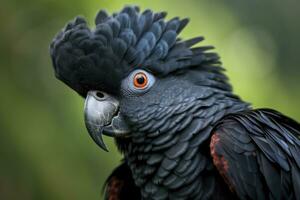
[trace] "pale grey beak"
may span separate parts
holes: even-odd
[[[129,133],[129,129],[126,123],[123,118],[119,112],[119,104],[118,100],[111,96],[103,92],[99,91],[89,91],[86,98],[84,111],[85,123],[87,129],[90,135],[95,142],[97,144],[106,151],[108,151],[107,147],[103,141],[102,134],[113,137],[120,137],[125,136]]]

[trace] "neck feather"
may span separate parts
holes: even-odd
[[[116,141],[124,155],[127,162],[132,172],[136,185],[141,188],[142,196],[147,199],[153,198],[157,195],[166,199],[174,197],[179,197],[183,194],[191,198],[196,199],[206,196],[208,197],[213,194],[215,183],[215,178],[207,142],[209,142],[211,131],[215,123],[227,114],[237,112],[243,110],[248,109],[248,105],[232,95],[215,95],[204,100],[191,98],[185,101],[180,105],[173,106],[158,113],[152,113],[151,118],[145,119],[144,125],[135,127],[134,133],[128,141]],[[199,196],[202,190],[206,192]]]

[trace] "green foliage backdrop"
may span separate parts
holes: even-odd
[[[105,153],[98,148],[89,137],[83,123],[83,99],[60,82],[55,79],[50,60],[48,46],[55,34],[63,27],[65,23],[79,14],[86,16],[92,25],[94,17],[98,9],[105,8],[109,11],[120,10],[124,4],[131,4],[140,5],[142,9],[149,8],[159,11],[167,9],[170,18],[175,16],[190,17],[191,23],[182,35],[184,38],[200,35],[206,36],[205,45],[213,44],[220,55],[236,92],[245,100],[253,103],[253,107],[273,107],[300,121],[300,96],[299,87],[300,68],[299,63],[300,41],[298,36],[300,32],[299,18],[300,2],[295,0],[279,1],[280,0],[250,1],[218,0],[154,0],[150,1],[90,0],[57,1],[53,0],[3,0],[0,5],[0,130],[1,134],[0,147],[0,199],[101,199],[101,188],[106,177],[121,158],[110,139],[106,139],[111,153]]]

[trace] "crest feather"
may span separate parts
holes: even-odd
[[[110,15],[104,10],[100,10],[95,19],[96,28],[92,30],[89,28],[85,19],[81,17],[76,17],[73,21],[69,22],[61,32],[56,35],[50,46],[50,52],[56,76],[84,97],[89,90],[103,90],[112,93],[117,93],[122,79],[133,69],[141,67],[159,75],[165,75],[176,70],[193,66],[201,66],[202,61],[206,64],[217,64],[219,59],[217,55],[205,52],[211,48],[201,47],[193,48],[191,47],[204,39],[200,36],[186,41],[182,41],[178,38],[178,34],[185,28],[189,21],[187,18],[181,20],[177,17],[167,21],[165,19],[167,12],[161,12],[155,13],[148,9],[140,13],[139,8],[135,6],[126,6],[118,13]]]

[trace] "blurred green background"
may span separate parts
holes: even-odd
[[[86,17],[92,23],[95,15],[100,8],[105,8],[109,11],[118,11],[126,4],[133,4],[140,5],[142,9],[150,8],[156,11],[167,10],[170,18],[175,16],[190,17],[191,23],[181,35],[186,38],[199,35],[205,36],[206,40],[203,44],[214,45],[219,53],[236,92],[245,100],[253,103],[253,107],[272,107],[300,121],[300,85],[300,65],[300,41],[299,37],[300,31],[299,19],[300,15],[300,0],[263,0],[240,1],[234,0],[154,0],[150,1],[90,0],[57,1],[53,0],[1,0],[0,11],[0,129],[1,133],[0,148],[0,199],[101,199],[101,188],[105,179],[122,157],[117,153],[112,140],[106,139],[110,149],[110,153],[105,153],[98,148],[89,137],[85,128],[83,118],[83,106],[84,100],[54,77],[48,47],[55,34],[71,19],[80,14]]]

